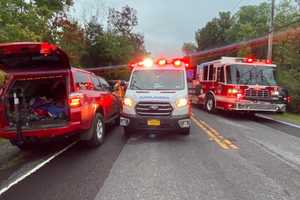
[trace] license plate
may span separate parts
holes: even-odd
[[[154,119],[149,120],[147,122],[148,126],[160,126],[160,120]]]

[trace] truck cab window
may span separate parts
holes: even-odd
[[[223,65],[222,67],[220,67],[218,68],[217,77],[217,81],[223,83],[225,82],[224,67]]]
[[[209,79],[207,79],[211,81],[215,79],[215,69],[213,65],[210,65],[209,68]]]
[[[208,80],[208,66],[206,65],[207,66],[203,66],[203,80]]]

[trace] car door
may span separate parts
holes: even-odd
[[[101,77],[99,77],[99,80],[103,89],[106,93],[107,97],[105,98],[110,101],[111,105],[111,113],[110,117],[112,117],[119,114],[120,110],[120,106],[119,99],[116,95],[112,93],[111,88],[111,87],[105,79]]]
[[[91,81],[90,76],[89,74],[84,72],[78,71],[76,71],[75,74],[75,81],[76,87],[78,92],[82,93],[84,97],[83,103],[81,106],[81,120],[84,127],[85,128],[89,128],[93,118],[93,106],[95,99],[94,95],[93,94],[93,89],[94,87]]]

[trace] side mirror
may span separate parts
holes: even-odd
[[[200,85],[196,85],[195,90],[195,95],[197,95],[197,96],[201,94],[202,92],[202,86]]]

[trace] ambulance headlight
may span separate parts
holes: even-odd
[[[123,104],[126,106],[131,107],[133,106],[133,100],[129,98],[124,98]]]
[[[188,99],[186,98],[181,98],[182,99],[178,99],[176,102],[176,107],[179,108],[184,107],[188,105]]]

